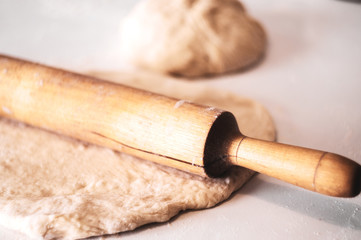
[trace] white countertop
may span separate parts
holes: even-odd
[[[262,22],[267,31],[269,39],[269,49],[262,63],[246,71],[218,77],[206,82],[207,84],[232,91],[238,94],[252,98],[264,104],[271,113],[277,126],[279,142],[294,144],[339,153],[361,163],[361,4],[350,1],[275,0],[271,2],[258,0],[254,1],[248,0],[243,2],[251,14]],[[361,196],[351,199],[343,199],[327,197],[310,192],[262,175],[257,175],[243,188],[235,193],[231,199],[211,209],[186,212],[163,224],[152,224],[119,236],[125,239],[278,239],[361,239]],[[78,1],[65,0],[59,1],[42,1],[0,0],[0,53],[6,54],[78,71],[91,70],[115,70],[120,66],[117,45],[117,30],[120,20],[137,1],[86,0]],[[24,236],[0,227],[0,239],[24,239]]]

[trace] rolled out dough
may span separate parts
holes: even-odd
[[[238,167],[232,168],[225,177],[214,179],[204,178],[142,160],[101,147],[89,144],[5,119],[0,119],[0,224],[8,228],[23,232],[31,237],[49,239],[74,239],[126,231],[151,222],[164,222],[184,209],[199,209],[211,207],[229,197],[231,193],[241,187],[254,172]],[[206,88],[202,85],[183,83],[157,77],[148,82],[149,75],[107,74],[107,78],[155,91],[189,100],[221,107],[234,112],[239,122],[241,131],[250,136],[271,140],[275,139],[275,131],[271,118],[262,106],[252,101],[226,93]]]

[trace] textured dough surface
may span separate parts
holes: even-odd
[[[239,69],[247,66],[257,61],[265,51],[266,45],[266,35],[261,25],[249,16],[240,2],[235,0],[142,0],[123,22],[121,30],[121,47],[124,57],[131,63],[140,67],[163,73],[167,73],[190,77],[194,77],[222,73]]]
[[[204,178],[142,160],[104,148],[85,143],[19,123],[0,118],[0,225],[23,232],[31,237],[50,239],[56,238],[72,239],[126,231],[151,222],[164,222],[184,209],[199,209],[211,207],[227,198],[234,191],[241,187],[252,175],[251,171],[238,167],[232,168],[225,177],[214,179]],[[254,102],[222,92],[208,89],[200,85],[191,85],[157,77],[150,85],[148,77],[113,74],[106,78],[149,89],[151,85],[160,92],[185,99],[218,106],[234,112],[240,123],[240,130],[251,136],[271,140],[275,137],[274,127],[271,119],[263,107]]]

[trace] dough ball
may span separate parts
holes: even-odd
[[[121,45],[122,53],[127,61],[137,66],[159,72],[189,77],[196,77],[222,73],[236,70],[252,64],[262,56],[266,45],[266,35],[261,25],[249,16],[240,2],[236,0],[146,0],[139,3],[124,21],[121,30]]]

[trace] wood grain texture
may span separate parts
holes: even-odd
[[[240,134],[234,117],[231,113],[215,108],[196,104],[101,80],[0,55],[0,69],[2,73],[0,83],[0,116],[11,118],[36,126],[58,132],[86,141],[127,153],[162,164],[205,176],[219,176],[231,165],[239,165],[266,174],[307,189],[332,196],[349,197],[357,195],[360,191],[360,167],[357,163],[335,154],[249,138]]]
[[[246,167],[256,171],[282,180],[309,190],[332,196],[347,197],[352,197],[358,195],[360,191],[360,167],[357,163],[339,155],[322,151],[266,141],[241,136],[233,141],[228,151],[231,157],[229,158],[232,164]]]
[[[93,78],[7,57],[0,57],[0,69],[7,69],[0,82],[0,100],[1,108],[0,115],[27,123],[36,126],[54,131],[140,157],[195,173],[204,175],[203,160],[203,150],[208,132],[213,123],[223,112],[214,108],[210,108],[121,85],[99,80]]]

